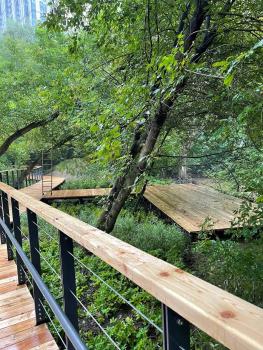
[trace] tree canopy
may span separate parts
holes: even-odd
[[[260,3],[253,1],[229,0],[213,2],[208,0],[184,1],[129,0],[121,1],[78,1],[62,0],[53,9],[47,19],[46,25],[48,29],[38,28],[35,33],[17,35],[10,31],[2,36],[1,65],[1,111],[3,123],[0,138],[3,142],[18,129],[26,126],[32,122],[46,121],[55,113],[60,114],[43,129],[34,130],[36,150],[39,146],[39,139],[44,144],[53,137],[56,141],[69,132],[78,137],[77,145],[91,161],[104,162],[115,169],[116,176],[112,192],[99,223],[101,228],[111,231],[119,213],[134,187],[142,188],[149,177],[158,169],[177,167],[179,176],[185,176],[184,169],[189,165],[194,173],[208,172],[233,179],[238,190],[243,186],[246,191],[263,192],[257,176],[262,173],[262,84],[260,80],[262,53]],[[251,162],[257,165],[248,174],[247,164]]]

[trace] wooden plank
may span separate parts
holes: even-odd
[[[18,286],[17,283],[17,269],[14,261],[9,261],[5,258],[7,257],[6,245],[0,245],[0,349],[12,350],[19,349],[28,349],[40,347],[43,344],[47,344],[47,349],[58,349],[54,340],[46,325],[36,326],[34,301],[26,285]]]
[[[29,349],[32,350],[57,350],[58,348],[57,343],[56,345],[55,341],[52,341],[45,343],[36,347]]]
[[[52,194],[46,194],[42,197],[45,199],[67,199],[88,198],[106,196],[110,194],[111,188],[96,188],[94,189],[78,189],[58,190],[52,191]]]
[[[2,285],[1,283],[0,288],[0,296],[5,293],[8,292],[21,289],[24,286],[20,286],[15,282],[8,282]]]
[[[51,340],[52,340],[51,336],[45,324],[42,325],[36,326],[34,326],[34,325],[29,328],[23,330],[19,332],[14,333],[5,337],[2,337],[0,343],[0,349],[3,349],[12,345],[18,344],[20,347],[21,342],[22,342],[31,338],[38,338],[41,334],[45,334],[46,336],[44,342]],[[42,343],[40,343],[35,344],[38,345]]]
[[[10,282],[16,282],[17,284],[17,276],[16,274],[10,277],[8,277],[4,279],[0,279],[0,284],[4,284]]]
[[[30,312],[30,311],[34,310],[34,304],[32,300],[27,300],[19,305],[13,304],[5,306],[2,306],[0,310],[0,328],[4,328],[3,323],[4,325],[4,321],[16,316],[20,315],[26,312]]]
[[[16,286],[19,288],[17,290],[9,291],[8,291],[5,293],[1,293],[0,296],[0,303],[6,299],[11,298],[18,297],[25,294],[26,293],[30,295],[30,294],[25,284],[20,286]]]
[[[206,186],[190,184],[174,184],[170,185],[147,186],[144,197],[184,229],[190,233],[193,232],[199,232],[206,219],[210,218],[214,226],[208,229],[220,230],[224,230],[231,227],[231,222],[234,218],[234,211],[238,210],[242,202],[241,200],[230,195],[226,195]]]
[[[29,319],[35,319],[35,311],[31,311],[25,312],[19,315],[17,315],[8,319],[1,321],[0,322],[0,331],[5,328],[19,323]]]
[[[212,337],[231,349],[238,350],[262,350],[263,338],[262,326],[263,320],[263,310],[255,306],[176,267],[150,255],[69,215],[36,200],[6,185],[1,183],[0,188],[29,208],[46,221],[69,236],[78,243],[110,265],[153,296]]]
[[[21,291],[23,291],[23,294],[14,294],[16,295],[9,297],[11,296],[4,298],[6,299],[0,300],[0,309],[3,306],[11,305],[17,303],[17,302],[22,303],[29,299],[31,297],[30,293],[27,293],[27,288]],[[8,295],[8,293],[4,293],[7,295]]]
[[[13,336],[17,333],[23,331],[27,329],[30,329],[34,327],[36,323],[35,318],[30,318],[30,319],[22,321],[5,328],[1,329],[0,336],[0,345],[1,343],[1,339],[7,337],[11,335]]]
[[[47,342],[52,341],[52,337],[50,333],[47,329],[40,329],[42,330],[38,330],[35,332],[32,331],[32,334],[27,337],[28,338],[9,346],[4,347],[0,347],[0,349],[9,350],[27,350],[34,347],[47,343]]]

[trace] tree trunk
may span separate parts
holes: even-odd
[[[16,140],[32,130],[39,127],[47,125],[49,123],[54,120],[58,118],[59,114],[60,114],[58,110],[52,114],[47,119],[38,121],[35,121],[16,131],[5,140],[0,147],[0,156],[1,156],[6,153],[7,149],[8,150],[12,143],[16,141]]]
[[[110,233],[113,229],[119,214],[130,194],[139,176],[144,173],[148,166],[151,154],[155,146],[163,126],[168,116],[170,109],[173,105],[178,95],[184,88],[187,79],[183,77],[182,81],[177,85],[173,96],[160,104],[158,109],[153,118],[147,132],[143,133],[140,138],[139,146],[133,155],[132,160],[127,166],[124,174],[117,178],[109,197],[107,207],[99,219],[98,224],[99,228]],[[186,23],[185,19],[189,13],[190,9],[188,5],[179,22],[179,33],[184,33],[184,49],[186,53],[192,50],[194,43],[198,36],[202,36],[200,29],[210,9],[208,0],[195,0],[195,8],[190,21]],[[207,24],[206,33],[202,40],[200,45],[196,48],[195,53],[190,63],[195,63],[199,61],[201,56],[211,44],[215,38],[217,33],[217,27],[210,28],[210,15]],[[235,0],[226,0],[225,8],[230,9]],[[158,80],[157,84],[158,86],[162,83]]]
[[[107,232],[111,232],[114,227],[118,216],[122,208],[132,191],[134,186],[140,175],[144,173],[148,166],[151,154],[155,146],[163,126],[168,116],[170,109],[174,102],[177,95],[175,91],[174,97],[167,100],[161,103],[149,127],[147,132],[142,133],[139,141],[139,145],[143,145],[142,147],[138,146],[136,150],[133,154],[133,158],[130,164],[128,165],[124,175],[120,176],[116,181],[114,186],[110,194],[107,209],[102,214],[99,220],[98,225],[99,228]],[[178,85],[177,90],[179,90],[185,82],[185,80]]]

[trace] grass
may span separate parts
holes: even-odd
[[[68,177],[68,181],[66,181],[62,188],[65,189],[77,189],[88,188],[111,187],[111,179],[112,173],[104,167],[99,166],[95,163],[89,163],[82,160],[84,159],[77,159],[77,158],[61,162],[55,168],[55,172],[58,172],[67,177]]]

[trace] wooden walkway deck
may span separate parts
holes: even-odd
[[[0,245],[0,349],[9,350],[57,350],[58,348],[46,324],[35,326],[35,320],[34,301],[26,285],[18,286],[16,265],[14,261],[7,261],[6,245]]]
[[[147,200],[173,220],[186,231],[190,233],[196,233],[201,231],[201,227],[208,218],[213,225],[208,229],[219,230],[224,230],[231,227],[231,222],[234,218],[234,211],[239,209],[242,202],[239,198],[224,194],[210,187],[192,184],[172,184],[170,185],[149,186],[146,190],[144,196]]]
[[[47,194],[42,197],[45,199],[71,199],[84,198],[88,198],[100,196],[107,196],[110,192],[111,188],[97,188],[93,189],[76,189],[62,190],[58,190],[52,191],[52,194]]]
[[[40,201],[44,196],[42,192],[42,182],[40,181],[36,183],[27,187],[20,189],[19,191],[23,193],[28,195],[33,198]],[[52,189],[55,189],[64,183],[65,179],[61,177],[54,177],[53,175],[52,182]],[[20,214],[26,211],[26,208],[22,206],[20,208]],[[49,176],[45,177],[44,175],[44,180],[47,181],[51,178]],[[11,216],[10,214],[10,219],[11,223],[13,221],[12,216],[12,211],[10,210]],[[50,183],[46,182],[49,187],[51,188],[51,181]],[[11,203],[8,204],[11,206]]]
[[[208,186],[191,184],[172,184],[170,185],[160,185],[148,186],[145,192],[144,197],[155,206],[185,230],[190,233],[195,233],[200,232],[202,228],[217,230],[224,230],[231,227],[231,222],[234,218],[234,211],[239,209],[242,201],[235,197],[224,194]],[[110,193],[111,188],[97,188],[93,189],[79,189],[59,190],[51,191],[53,192],[42,197],[46,199],[69,199],[86,198],[106,196]],[[207,226],[203,225],[207,220]]]
[[[42,191],[42,183],[41,181],[29,186],[24,188],[20,190],[21,192],[26,194],[38,200],[41,200],[43,196]],[[52,176],[52,190],[55,189],[65,182],[65,178]],[[44,176],[43,178],[47,187],[51,188],[51,185],[50,176]]]

